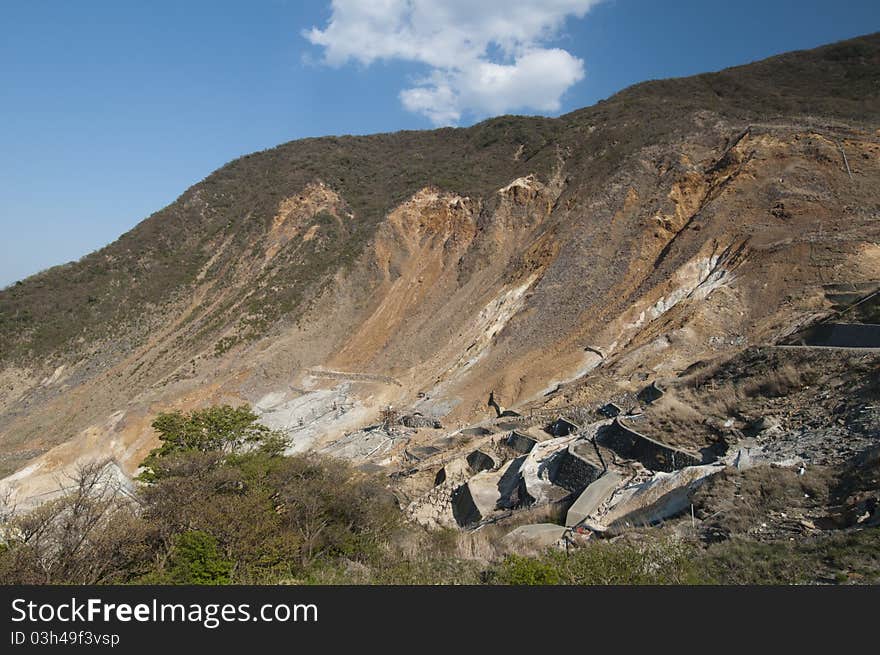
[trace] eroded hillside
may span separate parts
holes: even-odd
[[[700,361],[727,360],[750,347],[775,343],[834,309],[833,289],[849,286],[867,295],[880,279],[880,101],[880,38],[873,36],[714,74],[642,85],[560,119],[497,118],[468,129],[298,141],[232,162],[106,248],[77,262],[45,272],[0,292],[0,446],[5,484],[23,507],[53,494],[64,472],[86,458],[111,457],[124,481],[156,443],[150,424],[157,412],[220,403],[251,403],[267,425],[285,430],[292,451],[321,450],[403,475],[418,461],[419,475],[398,484],[402,499],[419,504],[447,463],[474,450],[473,427],[480,423],[489,443],[504,430],[487,404],[490,396],[538,426],[544,418],[634,396],[652,380],[674,378]],[[400,430],[370,429],[389,404],[412,425]],[[486,475],[497,488],[508,461],[499,455]],[[712,446],[711,437],[683,445],[692,450]]]

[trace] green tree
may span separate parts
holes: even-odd
[[[247,450],[264,452],[271,455],[281,454],[285,445],[283,435],[257,422],[258,416],[247,406],[233,407],[226,404],[193,411],[185,415],[179,411],[159,414],[151,426],[158,432],[161,445],[152,451],[142,463],[144,470],[139,477],[142,481],[152,482],[172,474],[174,456],[195,453],[203,453],[213,455],[203,461],[216,463],[225,456],[233,455]]]
[[[233,563],[223,557],[215,537],[205,532],[196,530],[183,533],[177,536],[174,548],[169,559],[169,573],[171,581],[177,584],[195,584],[202,585],[229,584]]]

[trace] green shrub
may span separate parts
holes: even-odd
[[[695,554],[694,547],[669,539],[663,539],[645,543],[635,544],[599,542],[566,552],[551,550],[538,557],[510,556],[490,572],[489,578],[491,582],[502,584],[540,585],[545,584],[586,585],[622,585],[691,584],[701,581],[692,564],[692,558]]]
[[[187,584],[206,585],[229,584],[234,563],[224,558],[218,546],[218,542],[212,535],[202,531],[190,531],[177,536],[169,561],[169,579],[176,584]]]
[[[496,581],[501,584],[514,585],[556,585],[563,581],[555,562],[537,559],[513,555],[507,557],[501,565],[496,575]]]

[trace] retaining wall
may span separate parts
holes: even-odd
[[[605,469],[591,441],[579,441],[572,444],[560,455],[560,459],[551,477],[552,483],[574,493],[580,492],[602,475]]]
[[[824,323],[809,328],[796,336],[794,342],[805,345],[816,346],[853,348],[880,348],[880,325],[872,324],[844,323]]]
[[[597,440],[600,444],[613,450],[622,457],[637,460],[649,470],[671,472],[689,466],[699,465],[703,462],[700,456],[675,448],[654,440],[638,432],[621,422],[619,418],[597,435]]]

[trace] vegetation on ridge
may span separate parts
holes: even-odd
[[[0,362],[32,362],[72,352],[85,356],[98,342],[123,340],[125,349],[143,341],[163,312],[191,294],[202,270],[205,280],[223,288],[223,272],[263,239],[282,199],[300,193],[308,183],[320,179],[340,194],[356,216],[349,231],[336,231],[319,245],[299,244],[283,252],[252,288],[221,302],[216,314],[198,324],[190,337],[211,345],[228,320],[238,320],[243,305],[250,322],[241,326],[244,335],[257,336],[306,305],[333,271],[352,264],[388,211],[420,188],[431,185],[493,202],[493,190],[526,173],[548,176],[563,155],[567,170],[587,185],[598,189],[613,170],[647,144],[657,143],[689,127],[685,117],[702,110],[742,122],[797,118],[862,121],[880,117],[877,99],[880,56],[880,36],[874,34],[810,51],[786,54],[756,63],[696,77],[641,83],[597,104],[555,119],[503,116],[468,128],[299,140],[237,159],[217,171],[108,246],[76,262],[56,267],[0,290]],[[204,269],[226,240],[231,244]]]

